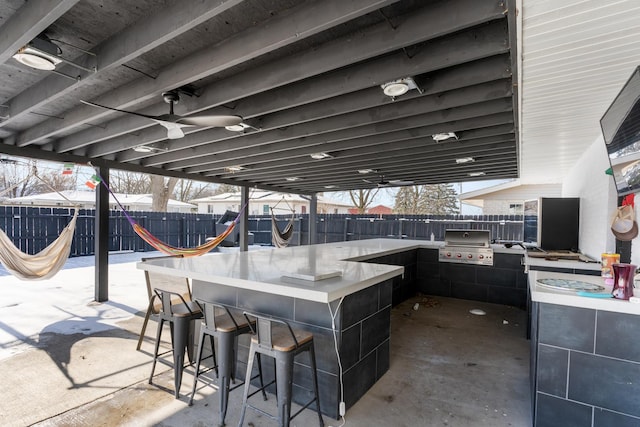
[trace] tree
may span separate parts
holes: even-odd
[[[426,185],[402,187],[398,192],[395,199],[394,212],[402,214],[421,214],[444,215],[457,213],[457,199],[454,187],[450,184],[436,184],[434,185]]]
[[[152,193],[152,188],[150,175],[140,173],[118,170],[111,170],[109,177],[109,183],[111,190],[117,193],[134,194],[145,194]]]
[[[208,183],[201,183],[191,180],[180,179],[176,186],[173,197],[180,201],[185,202],[195,199],[209,196],[214,194],[214,190],[212,185]]]
[[[370,206],[373,201],[379,190],[378,188],[374,189],[366,189],[350,190],[349,195],[354,205],[357,209],[359,214],[366,213],[367,208]]]
[[[218,184],[212,195],[216,195],[226,193],[235,193],[240,191],[240,186],[230,185],[232,184],[226,184],[222,183],[224,184]]]
[[[151,183],[152,205],[152,211],[157,212],[163,212],[167,211],[168,203],[178,181],[178,178],[170,177],[165,177],[157,175],[150,175]]]

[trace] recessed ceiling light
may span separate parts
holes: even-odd
[[[437,142],[439,142],[447,140],[451,138],[455,138],[457,141],[458,137],[454,132],[447,132],[445,133],[440,133],[434,134],[432,135],[432,139]]]
[[[319,160],[332,157],[331,155],[323,152],[318,152],[320,153],[314,153],[309,155],[314,159]]]
[[[245,167],[238,165],[233,165],[235,166],[231,166],[225,167],[225,170],[229,172],[236,172],[241,171],[246,169]]]
[[[298,181],[302,178],[296,177],[289,177],[285,178],[286,181],[293,182]]]
[[[464,157],[462,158],[458,158],[456,159],[456,163],[459,164],[471,163],[475,162],[475,159],[472,157]]]
[[[326,189],[330,189],[337,188],[337,185],[325,185],[324,188]]]
[[[56,65],[63,61],[57,56],[59,51],[59,47],[47,39],[39,37],[37,37],[30,42],[25,46],[19,49],[13,56],[17,61],[27,66],[35,69],[51,71],[55,69]]]
[[[225,129],[229,131],[237,132],[241,132],[250,127],[250,126],[244,123],[239,123],[239,124],[227,126],[225,126]]]
[[[468,176],[473,177],[484,176],[485,174],[485,172],[472,172],[468,174]]]
[[[374,170],[372,169],[362,169],[358,170],[358,173],[362,174],[366,174],[374,172]]]
[[[412,89],[418,89],[417,85],[411,76],[404,78],[388,82],[381,85],[381,89],[382,88],[385,95],[394,98],[402,95],[406,93]]]

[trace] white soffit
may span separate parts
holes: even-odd
[[[523,184],[560,182],[586,149],[601,136],[599,121],[602,116],[633,71],[640,63],[640,0],[608,1],[594,0],[582,1],[572,0],[563,2],[542,0],[522,0],[521,38],[522,42],[521,87],[519,91],[521,106],[520,140],[521,180]]]

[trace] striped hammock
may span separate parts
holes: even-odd
[[[274,215],[272,210],[271,214],[272,224],[272,242],[276,248],[282,248],[287,247],[291,238],[293,234],[294,228],[293,229],[294,221],[294,216],[293,213],[289,221],[285,227],[282,231],[278,228],[277,221]]]
[[[209,252],[221,243],[234,229],[240,216],[235,221],[231,223],[225,231],[221,234],[203,244],[193,248],[183,248],[170,245],[160,240],[143,227],[138,224],[125,212],[125,215],[131,224],[136,234],[153,247],[164,254],[175,256],[181,255],[184,257],[193,257],[202,255]]]
[[[191,248],[186,248],[174,246],[166,243],[157,238],[146,229],[135,221],[129,214],[103,179],[98,175],[100,181],[111,195],[119,207],[137,235],[154,248],[159,251],[167,255],[176,256],[191,257],[200,256],[209,252],[220,244],[226,237],[230,235],[239,221],[247,204],[241,209],[236,218],[227,228],[223,233],[201,245]]]

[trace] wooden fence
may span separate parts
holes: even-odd
[[[523,241],[523,215],[501,216],[480,216],[386,215],[382,216],[333,214],[329,215],[318,215],[316,227],[316,242],[321,243],[375,238],[379,237],[429,240],[433,232],[434,240],[444,240],[445,229],[463,229],[490,230],[492,239]],[[42,250],[56,238],[73,215],[73,209],[0,206],[0,227],[23,252],[33,254]],[[193,247],[204,243],[207,238],[215,236],[218,215],[146,212],[130,212],[134,219],[158,238],[174,246]],[[120,211],[110,211],[109,251],[149,251],[154,249],[136,235],[128,221]],[[92,255],[94,251],[94,239],[95,211],[82,209],[79,213],[70,256]],[[271,217],[267,215],[249,217],[250,240],[255,244],[271,245]],[[294,232],[290,245],[306,244],[309,240],[309,215],[305,214],[295,217]],[[278,225],[282,230],[289,220],[289,215],[278,216]]]

